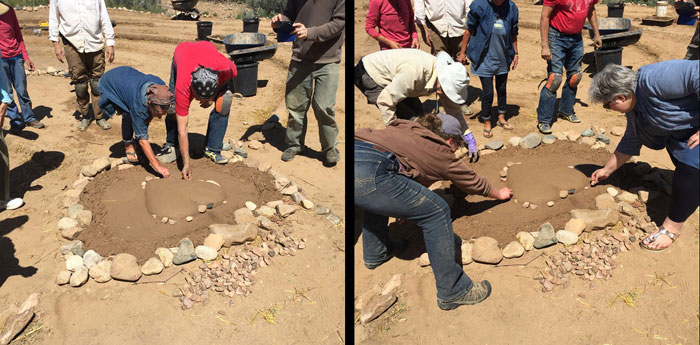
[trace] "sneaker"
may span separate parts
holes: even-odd
[[[176,153],[176,151],[174,147],[167,144],[163,146],[163,148],[156,154],[156,158],[162,163],[170,163],[174,162],[177,158]]]
[[[544,134],[551,134],[552,132],[551,125],[544,123],[538,123],[537,127],[540,132]]]
[[[14,210],[19,208],[24,205],[24,203],[23,199],[19,198],[16,198],[5,201],[5,200],[0,201],[0,210]]]
[[[228,159],[224,158],[220,153],[208,150],[205,149],[204,154],[207,157],[211,159],[214,163],[219,164],[226,164],[228,161]]]
[[[223,143],[222,147],[222,151],[229,151],[233,149],[232,145],[230,143],[226,142],[227,143]]]
[[[456,308],[462,305],[471,305],[479,303],[485,300],[490,294],[492,289],[490,283],[486,280],[474,283],[472,289],[468,291],[465,295],[452,301],[438,301],[438,306],[443,310],[451,310]]]
[[[579,123],[582,121],[574,114],[567,114],[560,112],[558,112],[558,117],[562,119],[566,120],[573,123]]]
[[[333,148],[333,149],[327,151],[326,154],[326,163],[329,164],[333,164],[337,163],[340,159],[340,154],[338,149],[337,148]]]
[[[107,120],[107,119],[102,118],[96,120],[96,124],[103,130],[106,130],[111,129],[111,126]]]
[[[465,104],[461,106],[461,111],[463,115],[472,115],[473,113],[473,112],[469,106]]]
[[[296,155],[300,152],[300,149],[296,147],[290,147],[284,151],[281,157],[282,162],[283,161],[288,162],[294,159]]]
[[[89,119],[84,118],[82,119],[81,119],[79,124],[77,128],[79,131],[83,131],[87,130],[87,129],[93,120]]]
[[[45,128],[45,125],[41,122],[37,120],[34,120],[27,123],[26,124],[31,127],[33,128],[40,129]]]

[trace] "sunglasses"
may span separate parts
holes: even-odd
[[[611,101],[604,103],[603,107],[606,109],[611,109],[610,106],[614,101],[615,103],[615,100]]]

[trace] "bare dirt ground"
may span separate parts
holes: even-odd
[[[594,289],[580,279],[573,279],[571,286],[545,294],[532,275],[546,265],[541,258],[524,267],[496,267],[473,263],[464,267],[465,271],[475,280],[488,279],[493,285],[493,294],[485,302],[445,312],[437,308],[434,277],[430,269],[418,267],[417,259],[423,250],[421,231],[409,224],[391,226],[391,237],[406,237],[413,243],[405,253],[372,271],[365,268],[362,262],[361,217],[355,214],[355,298],[374,287],[386,284],[395,273],[403,274],[398,302],[379,319],[365,325],[355,324],[356,342],[366,344],[698,344],[699,322],[698,214],[696,210],[682,230],[683,237],[664,253],[651,253],[637,249],[621,254],[613,277],[606,281],[595,280]],[[509,120],[515,127],[514,132],[495,128],[493,140],[480,136],[482,126],[475,117],[467,119],[480,144],[497,139],[506,141],[512,136],[523,136],[536,130],[536,110],[539,94],[537,85],[546,75],[546,62],[540,58],[539,16],[542,8],[527,1],[515,1],[520,10],[519,66],[509,74],[508,89]],[[639,42],[623,49],[622,64],[636,68],[659,61],[683,58],[695,27],[674,25],[667,27],[642,27],[644,32]],[[584,77],[580,85],[575,110],[583,122],[579,124],[556,122],[553,131],[580,131],[593,125],[609,129],[613,126],[625,126],[625,117],[589,103],[587,93],[593,71],[591,40],[585,35]],[[364,24],[368,0],[355,3],[355,64],[362,56],[378,50],[378,43],[365,33]],[[367,104],[363,95],[355,89],[355,127],[381,128],[383,124],[377,108]],[[482,157],[483,162],[495,160],[498,164],[480,163],[474,169],[501,184],[496,173],[506,160],[515,160],[507,151]],[[666,152],[643,149],[639,159],[663,170],[672,170],[673,166]],[[627,4],[624,14],[636,26],[641,27],[641,18],[654,14],[654,8]],[[470,93],[471,108],[477,115],[481,107],[478,97],[482,88],[478,78],[472,78]],[[522,227],[531,223],[529,231],[536,231],[539,225],[529,218],[510,221]],[[459,234],[466,239],[483,235],[466,227],[460,227]],[[630,306],[615,298],[617,294],[637,297]],[[462,217],[455,220],[455,227],[461,224],[474,225],[474,221]],[[561,152],[549,158],[554,161],[572,159]],[[600,18],[606,16],[607,7],[599,4],[596,8]],[[526,262],[538,253],[529,253],[517,261]],[[553,211],[555,227],[564,220]],[[589,198],[580,202],[585,208],[592,208]],[[497,216],[492,214],[481,217],[485,222]],[[613,148],[621,137],[611,136]],[[599,186],[593,196],[605,191]],[[508,218],[513,214],[502,213],[499,217]],[[490,224],[479,224],[480,231]],[[652,215],[655,221],[664,218]],[[421,40],[422,49],[429,50]],[[547,253],[557,250],[551,247]],[[667,204],[656,207],[668,208]]]
[[[65,267],[58,247],[65,243],[57,228],[57,222],[65,213],[62,190],[76,179],[82,166],[101,156],[121,157],[123,153],[118,117],[111,121],[113,128],[104,132],[93,124],[86,132],[78,132],[74,112],[75,97],[67,77],[43,75],[28,76],[28,87],[35,111],[48,128],[40,130],[26,129],[21,136],[7,136],[11,161],[12,197],[24,197],[26,205],[18,210],[0,212],[0,309],[23,302],[30,293],[40,292],[40,302],[37,314],[24,333],[32,333],[15,342],[38,344],[218,344],[231,343],[254,344],[335,344],[344,342],[344,226],[337,227],[312,212],[302,212],[289,218],[295,233],[308,239],[307,249],[292,257],[285,257],[260,272],[253,294],[247,297],[237,297],[234,307],[227,306],[228,300],[216,295],[206,307],[198,303],[192,310],[182,311],[177,299],[164,294],[158,284],[135,285],[112,281],[101,285],[91,281],[79,289],[54,284],[57,273]],[[196,38],[196,22],[170,21],[166,14],[149,14],[109,9],[109,14],[116,23],[116,59],[107,68],[128,65],[168,81],[173,50],[177,43]],[[283,131],[272,131],[273,135],[251,134],[250,138],[271,144],[260,150],[248,150],[250,159],[271,162],[272,168],[303,187],[304,194],[318,205],[325,205],[344,220],[344,187],[345,155],[335,167],[325,168],[317,155],[298,157],[288,164],[279,160],[284,147]],[[291,43],[280,44],[275,57],[260,63],[258,80],[263,85],[254,97],[238,99],[234,101],[226,137],[240,139],[251,126],[261,124],[274,112],[286,123],[287,114],[284,107],[284,86],[291,53]],[[66,70],[55,58],[46,34],[37,37],[25,29],[24,38],[30,55],[39,70],[49,67]],[[219,14],[212,18],[214,35],[242,32],[241,20],[222,18],[225,13],[235,16],[235,8],[200,2],[200,10]],[[190,118],[190,140],[201,143],[206,130],[208,110],[193,105]],[[342,72],[337,96],[336,117],[340,126],[339,150],[345,152],[344,74]],[[48,8],[32,12],[18,11],[20,25],[31,26],[48,19]],[[306,142],[313,151],[320,151],[316,121],[310,111],[309,129]],[[166,138],[163,121],[154,121],[150,128],[152,142],[160,146]],[[196,167],[214,163],[200,157],[196,159],[193,176],[198,179]],[[271,35],[269,21],[262,19],[259,31]],[[181,283],[184,277],[176,276],[170,283]],[[171,168],[171,173],[177,179],[180,173]],[[264,319],[258,310],[269,316],[269,322]]]

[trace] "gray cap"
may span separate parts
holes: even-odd
[[[445,134],[450,135],[461,135],[461,126],[458,120],[453,116],[446,114],[437,114],[437,117],[441,119],[442,121],[441,129]]]

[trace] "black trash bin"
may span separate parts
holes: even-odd
[[[615,2],[611,3],[607,4],[608,9],[608,13],[607,17],[622,18],[623,16],[625,3],[623,2]]]
[[[257,91],[258,71],[258,62],[253,62],[251,63],[241,64],[237,64],[236,66],[238,74],[236,78],[233,79],[234,92],[239,93],[245,97],[249,97],[255,95]]]
[[[601,72],[607,65],[611,64],[615,64],[622,65],[621,60],[622,52],[623,48],[612,48],[614,49],[596,50],[594,51],[594,55],[596,67],[597,72]]]
[[[202,22],[197,22],[197,36],[198,40],[207,40],[207,36],[210,36],[212,33],[213,23],[210,21],[200,21]]]
[[[251,18],[247,19],[243,19],[243,32],[250,32],[254,33],[258,32],[259,26],[259,18]]]

